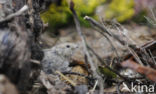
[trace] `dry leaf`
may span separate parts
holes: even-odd
[[[149,79],[156,82],[156,70],[149,67],[142,66],[138,64],[134,61],[131,59],[129,59],[121,63],[121,66],[124,67],[129,68],[136,71],[137,72],[144,75]]]
[[[69,75],[69,78],[75,82],[75,83],[80,84],[87,84],[87,82],[88,82],[86,78],[81,76],[75,75]],[[72,72],[74,72],[86,75],[87,76],[88,76],[88,72],[82,67],[78,65],[79,66],[76,66],[72,68]]]
[[[0,75],[0,94],[19,94],[14,84],[12,84],[6,76],[2,75]]]

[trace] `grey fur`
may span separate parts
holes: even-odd
[[[76,44],[72,43],[62,43],[64,44],[60,44],[55,46],[50,49],[44,49],[43,52],[44,50],[44,55],[45,55],[41,63],[42,63],[43,71],[48,74],[53,73],[57,70],[62,72],[66,71],[70,71],[71,67],[70,69],[69,64],[71,57],[75,51],[78,46]]]

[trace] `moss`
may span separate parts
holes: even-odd
[[[105,0],[73,0],[75,4],[75,9],[77,12],[80,22],[83,26],[87,26],[87,27],[91,25],[86,21],[82,18],[87,15],[88,16],[90,16],[96,19],[97,18],[94,13],[95,10],[97,6],[105,2]]]
[[[99,66],[99,68],[98,68],[100,72],[101,73],[107,77],[110,78],[116,78],[117,76],[115,73],[104,67]]]
[[[82,15],[86,14],[84,15],[88,14],[92,14],[97,6],[101,4],[101,3],[105,1],[106,0],[73,0],[75,4],[75,9]]]
[[[126,20],[131,18],[134,14],[134,0],[112,0],[112,1],[109,6],[107,10],[106,11],[106,15],[105,15],[107,19],[110,19],[115,18],[120,22],[122,22]]]
[[[44,22],[45,23],[49,23],[50,27],[55,29],[56,28],[57,28],[68,25],[69,24],[72,22],[73,22],[72,15],[71,11],[69,10],[68,3],[67,4],[66,0],[62,0],[61,4],[62,5],[58,6],[55,4],[54,3],[50,5],[49,10],[41,14],[41,17]],[[94,14],[94,11],[96,7],[100,4],[106,0],[73,0],[75,4],[75,9],[78,15],[78,17],[80,21],[81,24],[85,26],[89,26],[89,23],[82,18],[87,15],[96,18]]]
[[[49,23],[50,27],[58,28],[63,26],[67,24],[69,22],[70,22],[69,18],[71,17],[71,13],[68,7],[66,2],[65,1],[61,3],[61,6],[57,6],[56,4],[51,4],[48,11],[45,12],[41,14],[41,17],[44,22],[45,23]]]
[[[137,23],[145,23],[143,24],[147,23],[147,21],[144,16],[147,15],[147,11],[145,10],[142,11],[135,16],[134,16],[132,20]]]

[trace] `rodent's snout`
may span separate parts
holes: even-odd
[[[76,44],[75,44],[72,49],[75,50],[76,50],[80,47]]]

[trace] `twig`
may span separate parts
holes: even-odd
[[[7,21],[15,17],[20,15],[26,11],[28,10],[28,6],[26,5],[24,5],[20,10],[7,16],[6,18],[0,20],[0,23]]]
[[[32,59],[30,59],[30,63],[31,62],[35,64],[40,65],[40,61]]]
[[[76,75],[84,77],[91,80],[96,80],[94,78],[87,76],[86,75],[75,72],[61,72],[66,75],[67,74]]]
[[[152,14],[153,19],[156,23],[156,17],[152,8],[150,8],[150,10]]]
[[[126,39],[126,45],[127,44],[131,44],[127,42],[128,39],[130,41],[134,44],[132,45],[136,44],[135,41],[134,41],[128,37],[125,33],[129,31],[125,28],[123,28],[125,27],[121,25],[117,20],[113,20],[112,22],[113,26],[115,26],[120,34],[122,35],[122,37]],[[119,29],[119,27],[120,27],[120,28]],[[122,30],[121,31],[121,29],[122,29]],[[124,40],[124,39],[123,38],[123,40]]]
[[[112,48],[115,52],[116,55],[119,59],[119,54],[118,54],[117,50],[113,44],[111,40],[108,36],[104,34],[106,32],[103,32],[97,28],[97,29],[93,26],[95,25],[91,25],[94,27],[92,28],[95,28],[97,32],[104,36],[108,41],[110,44]],[[119,61],[120,61],[121,60],[119,60]]]
[[[123,40],[118,37],[121,37],[112,33],[111,36],[109,32],[109,34],[106,32],[108,32],[106,28],[93,19],[87,16],[86,16],[83,18],[87,20],[92,24],[93,24],[98,27],[98,28],[102,30],[115,39],[119,41],[121,44],[125,46],[126,44],[126,46],[131,53],[133,55],[134,55],[135,58],[141,65],[142,63],[140,59],[136,53],[135,53],[133,49],[136,49],[136,46],[131,44],[129,44]],[[119,24],[118,23],[118,25],[119,25]]]
[[[140,59],[137,53],[132,49],[127,46],[127,48],[129,51],[133,56],[136,60],[137,62],[143,66],[144,66],[144,65]]]
[[[52,89],[54,89],[54,86],[47,80],[47,76],[46,75],[42,70],[39,78],[44,86],[49,90]]]
[[[102,30],[109,35],[112,36],[110,33],[110,32],[107,31],[103,26],[104,25],[102,25],[93,19],[87,16],[85,16],[84,19],[90,22],[94,25],[101,29]]]
[[[148,51],[151,57],[154,64],[155,66],[156,64],[156,62],[152,53],[149,49]]]
[[[56,71],[57,75],[58,74],[71,84],[72,86],[76,86],[76,83],[75,83],[69,79],[69,78],[64,75],[59,71]]]
[[[123,82],[124,81],[117,83],[117,84],[116,87],[117,85],[116,91],[117,89],[117,94],[121,94],[120,87],[120,86]]]
[[[113,50],[114,51],[115,51],[116,56],[118,59],[119,57],[118,62],[120,62],[120,58],[118,52],[116,48],[112,42],[112,40],[103,33],[103,35],[105,35],[107,40],[108,40]],[[102,24],[105,28],[104,20],[105,19],[101,18]]]
[[[92,24],[100,29],[105,32],[110,36],[114,38],[116,40],[123,45],[125,45],[126,42],[120,38],[121,37],[117,35],[109,32],[108,31],[106,28],[96,21],[90,17],[86,16],[83,18],[88,21]],[[128,46],[135,49],[136,48],[135,45],[129,44],[128,45]]]
[[[143,17],[150,23],[148,24],[150,24],[154,26],[156,26],[155,22],[150,18],[146,16]]]
[[[94,93],[96,86],[97,88],[98,81],[97,79],[96,81],[93,88],[91,90],[92,94],[93,94],[93,91]]]
[[[150,9],[152,16],[152,18],[149,18],[150,17],[144,16],[144,17],[148,22],[155,27],[156,26],[156,17],[153,10],[151,7],[148,8]],[[152,19],[153,18],[153,19]]]
[[[81,38],[83,46],[83,49],[87,57],[89,63],[91,67],[92,73],[93,71],[93,76],[98,79],[98,80],[100,84],[100,94],[103,94],[103,80],[101,76],[100,77],[96,71],[96,69],[95,64],[94,64],[90,55],[87,48],[87,44],[83,34],[81,30],[79,21],[76,13],[74,9],[74,4],[71,0],[70,5],[70,10],[72,11],[75,23],[76,27],[78,33]]]
[[[126,77],[123,76],[115,70],[114,70],[107,65],[100,57],[99,55],[95,53],[95,52],[92,48],[88,46],[88,48],[97,58],[106,68],[113,72],[126,81],[130,81],[129,82],[131,81]]]
[[[129,78],[124,76],[119,73],[117,73],[119,72],[111,68],[101,59],[99,55],[95,53],[95,52],[91,47],[87,46],[88,48],[97,58],[105,67],[117,75],[125,81],[128,82],[130,82],[137,79],[143,79],[143,77],[141,77]]]
[[[125,42],[125,45],[124,45],[133,56],[137,61],[139,63],[142,65],[143,65],[143,64],[136,52],[135,52],[133,48],[130,47],[128,42]],[[121,31],[117,25],[116,27],[116,23],[118,25],[124,30],[124,26],[123,28],[120,24],[121,23],[115,22],[115,25],[114,25],[117,29],[120,34],[122,34],[123,38],[125,38],[126,41],[131,40],[122,32]]]

